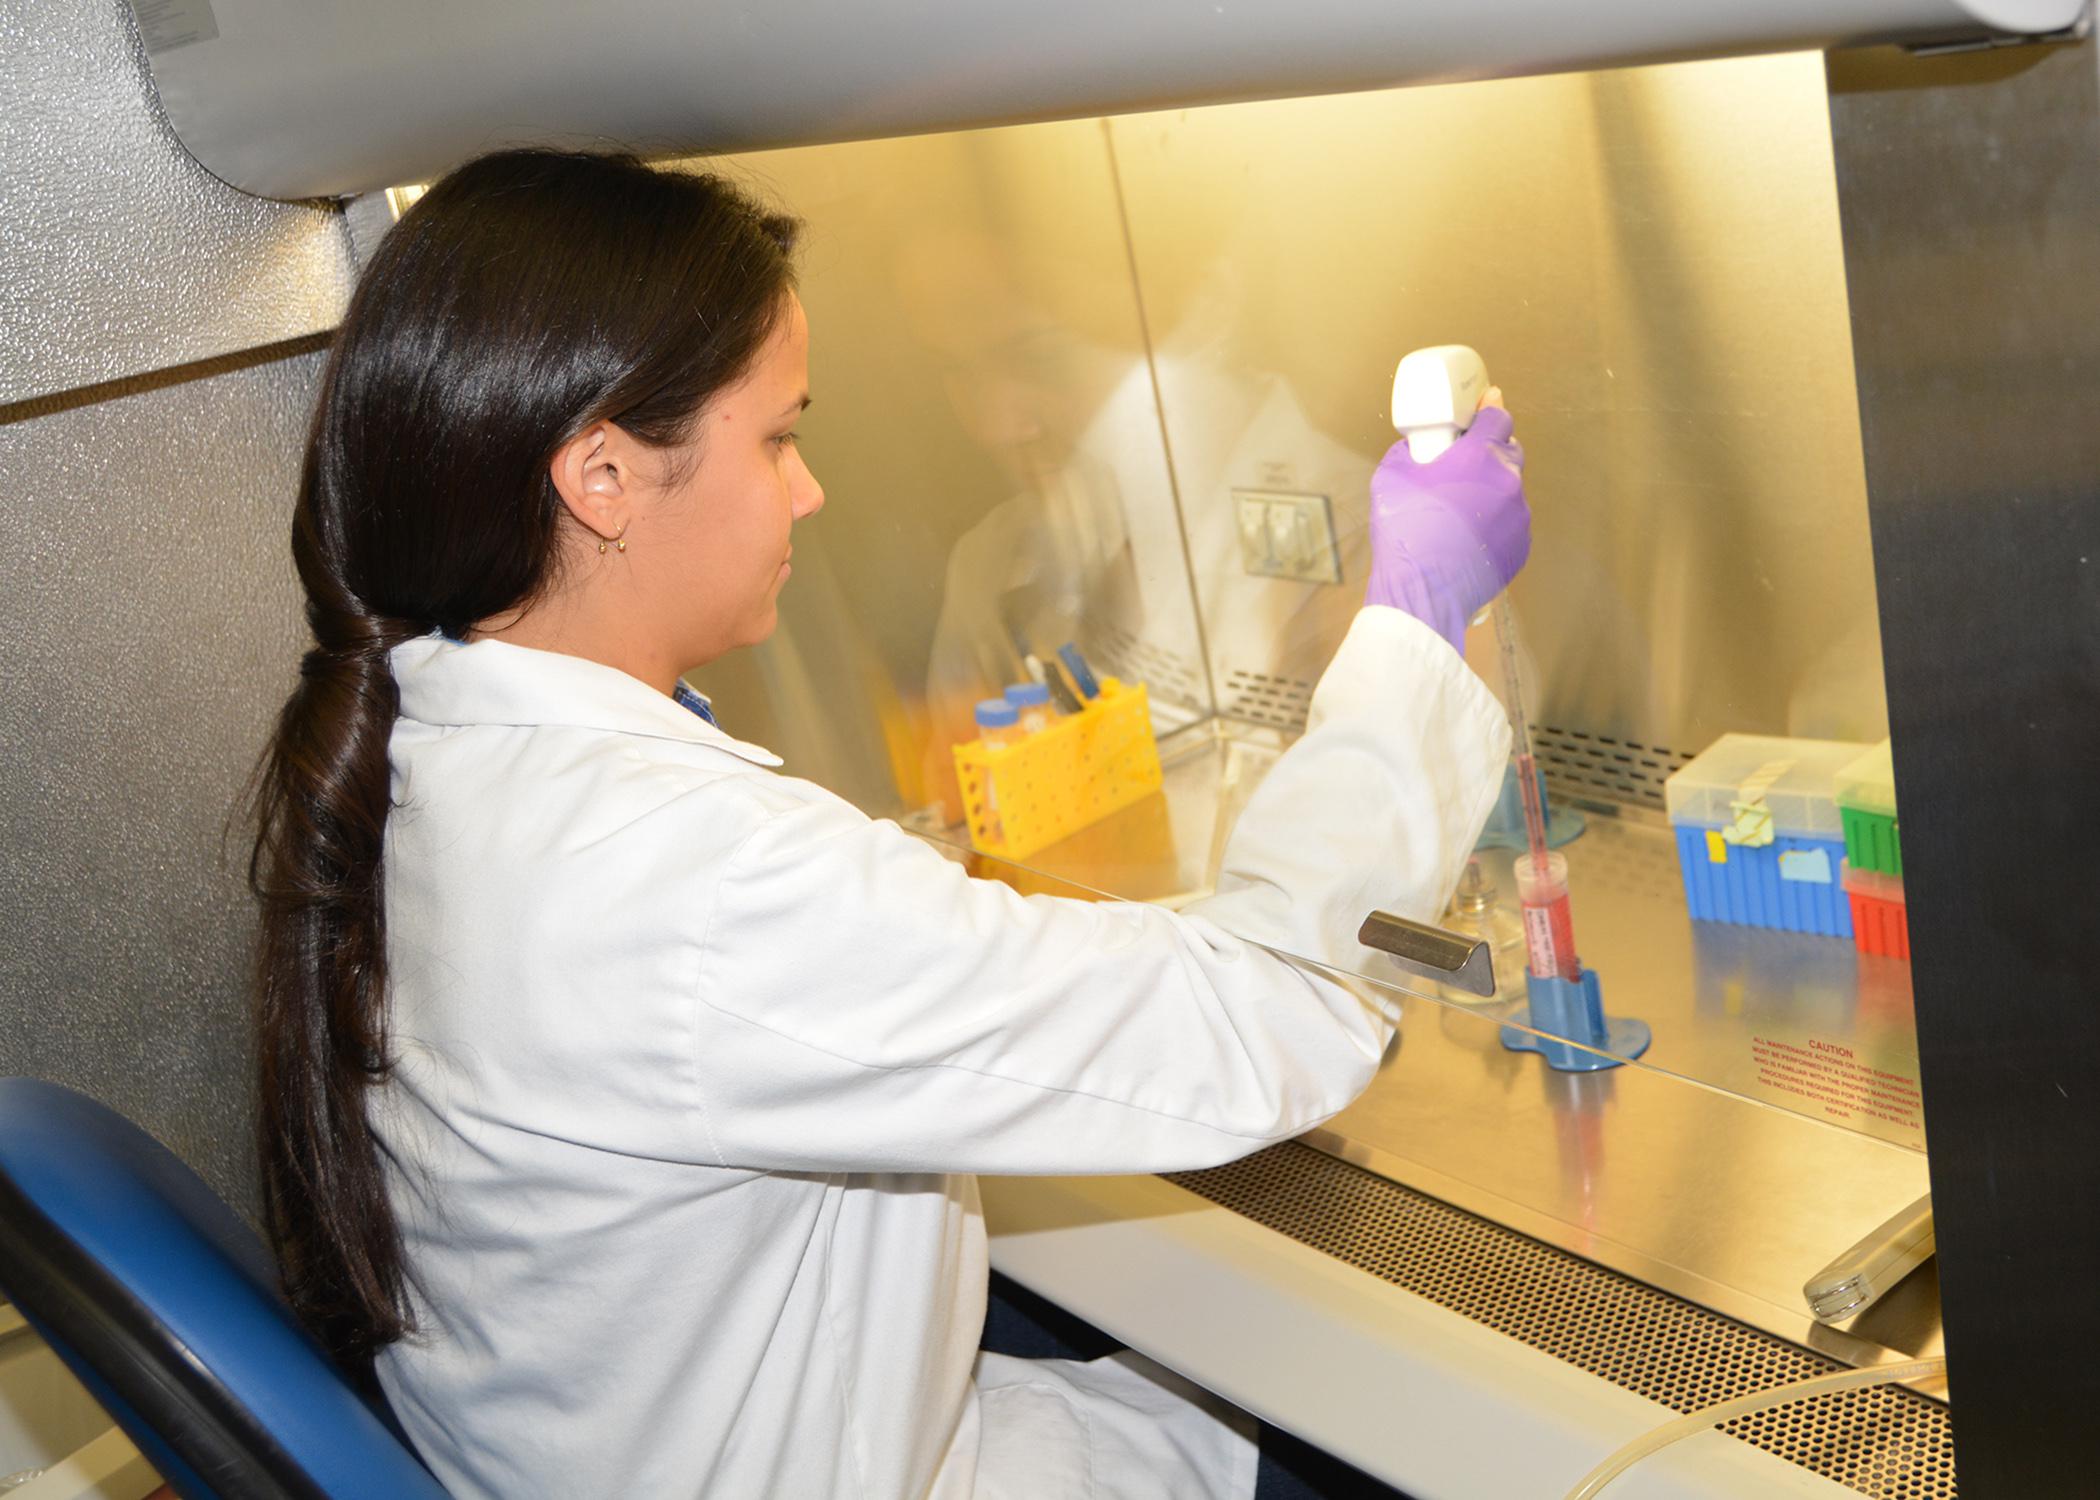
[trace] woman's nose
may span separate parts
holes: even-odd
[[[823,488],[804,464],[802,468],[801,483],[797,486],[792,503],[792,514],[796,520],[805,519],[821,510],[825,499]]]

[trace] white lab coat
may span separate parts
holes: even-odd
[[[1248,1439],[1134,1367],[978,1359],[987,1252],[973,1173],[1139,1172],[1216,1165],[1302,1131],[1346,1105],[1370,1080],[1391,1032],[1373,999],[1255,946],[1368,965],[1354,932],[1372,907],[1433,916],[1499,786],[1508,730],[1490,694],[1434,632],[1398,612],[1366,608],[1321,683],[1308,733],[1261,786],[1229,847],[1220,894],[1179,914],[1141,905],[1020,896],[834,797],[624,674],[583,660],[490,642],[410,641],[392,656],[400,697],[384,858],[393,1072],[371,1106],[411,1267],[421,1333],[383,1352],[378,1372],[410,1435],[454,1496],[938,1497],[1224,1497],[1252,1492]]]

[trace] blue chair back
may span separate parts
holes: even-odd
[[[400,1500],[445,1500],[444,1492],[391,1426],[305,1331],[277,1290],[272,1258],[255,1235],[197,1175],[158,1142],[114,1111],[72,1090],[30,1078],[0,1078],[0,1287],[185,1500],[339,1500],[369,1496]]]

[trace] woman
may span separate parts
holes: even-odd
[[[1354,927],[1373,906],[1435,911],[1494,795],[1507,739],[1497,706],[1444,637],[1520,565],[1529,530],[1504,417],[1417,475],[1404,456],[1379,510],[1377,593],[1323,681],[1309,733],[1266,782],[1231,846],[1219,895],[1182,916],[1143,906],[1018,897],[808,784],[717,727],[677,674],[770,633],[797,523],[823,500],[795,445],[809,339],[790,264],[794,228],[717,180],[596,156],[510,151],[468,164],[434,187],[383,241],[342,324],[324,380],[296,512],[293,547],[315,638],[268,755],[254,880],[263,902],[260,1127],[269,1217],[294,1305],[343,1357],[368,1360],[424,1457],[456,1496],[1246,1495],[1254,1482],[1248,1439],[1134,1361],[1042,1364],[977,1354],[988,1273],[973,1172],[1142,1172],[1216,1164],[1301,1131],[1346,1104],[1370,1079],[1392,1030],[1374,1003],[1258,948],[1355,955]]]

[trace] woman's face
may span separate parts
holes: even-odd
[[[638,569],[647,566],[682,651],[682,665],[698,666],[740,646],[754,645],[770,637],[777,623],[777,598],[789,575],[790,527],[822,507],[824,495],[796,447],[795,427],[808,401],[808,326],[800,301],[790,293],[788,309],[743,379],[716,397],[702,413],[690,444],[651,509],[650,522],[628,555]]]

